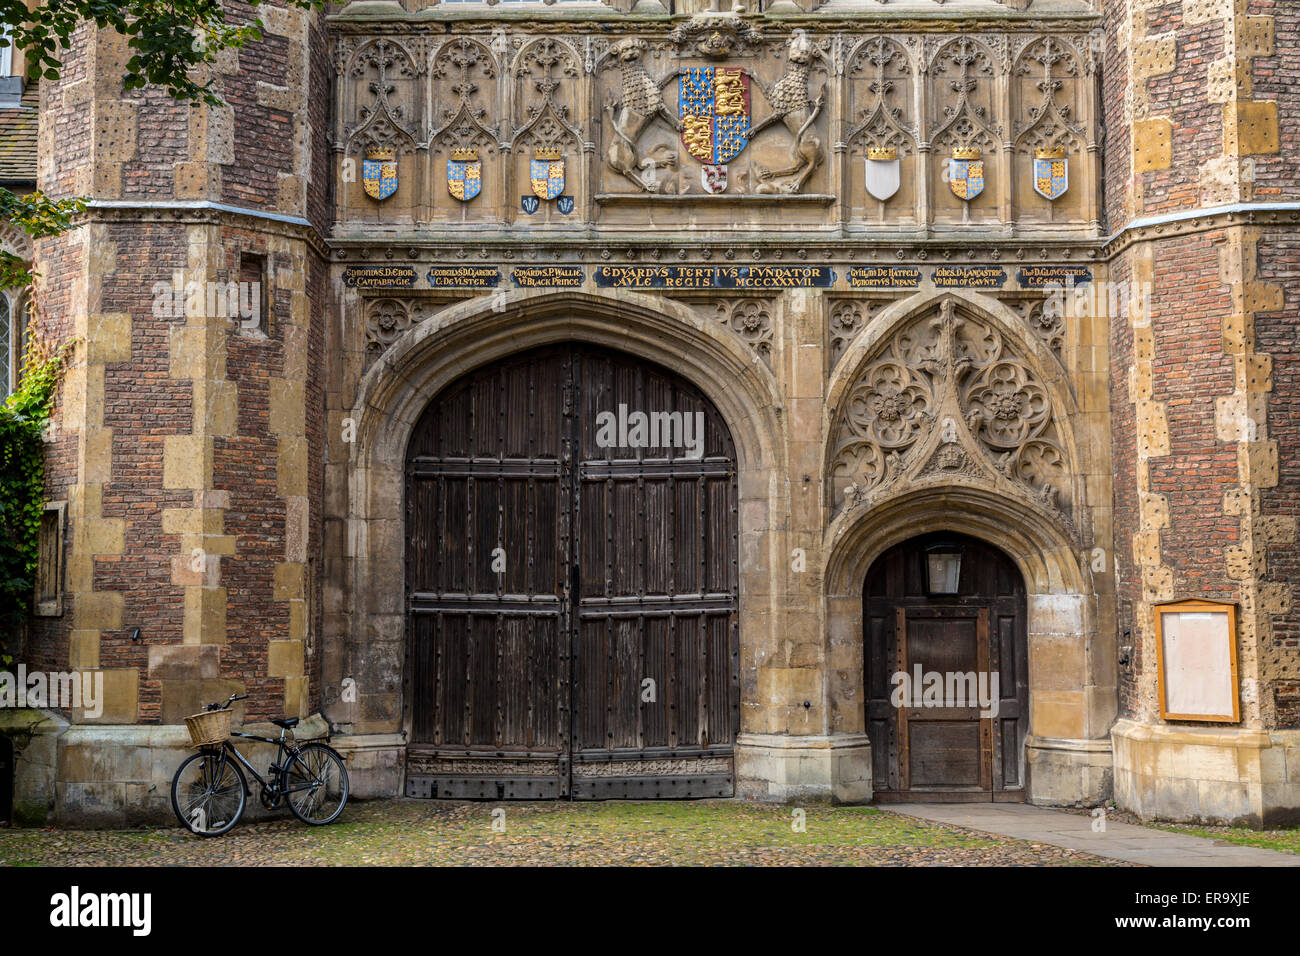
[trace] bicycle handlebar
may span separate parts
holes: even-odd
[[[226,702],[216,702],[206,705],[205,711],[214,711],[228,709],[233,702],[246,699],[250,696],[247,694],[240,695],[236,694],[231,696]]]

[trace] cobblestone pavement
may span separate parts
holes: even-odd
[[[795,808],[728,801],[677,803],[455,803],[403,799],[352,803],[338,823],[322,828],[306,827],[289,818],[238,826],[225,837],[204,840],[177,828],[104,831],[0,829],[0,865],[674,865],[1052,866],[1117,864],[1089,854],[921,821],[871,808],[806,808],[800,832]],[[494,815],[505,831],[493,831]]]

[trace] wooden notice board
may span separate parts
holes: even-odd
[[[1237,669],[1235,605],[1203,600],[1186,600],[1156,606],[1154,610],[1161,719],[1225,722],[1235,723],[1240,719]]]

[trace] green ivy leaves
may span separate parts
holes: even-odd
[[[0,632],[0,666],[9,666],[13,661],[5,646],[18,636],[30,607],[38,555],[40,525],[44,506],[45,435],[68,344],[50,353],[31,337],[19,388],[0,406],[0,543]]]

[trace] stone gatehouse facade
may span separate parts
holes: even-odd
[[[224,59],[214,77],[225,107],[178,107],[158,91],[122,91],[120,39],[83,29],[63,79],[40,86],[40,187],[94,200],[72,232],[34,244],[41,333],[77,342],[59,397],[46,481],[62,557],[18,653],[28,669],[102,673],[102,710],[0,711],[16,752],[15,817],[74,825],[168,818],[167,784],[188,743],[181,720],[209,701],[247,692],[238,720],[304,717],[349,753],[354,794],[484,798],[737,797],[854,803],[909,798],[1117,804],[1146,817],[1272,823],[1300,816],[1300,580],[1299,245],[1300,12],[1273,0],[785,0],[724,12],[701,0],[505,3],[360,0],[314,13],[268,7],[264,40]],[[1189,598],[1235,609],[1235,722],[1162,718],[1158,609]],[[992,708],[891,701],[895,675],[915,669],[997,676]],[[637,440],[636,412],[661,425],[663,442]],[[704,436],[692,451],[681,429],[698,414]]]

